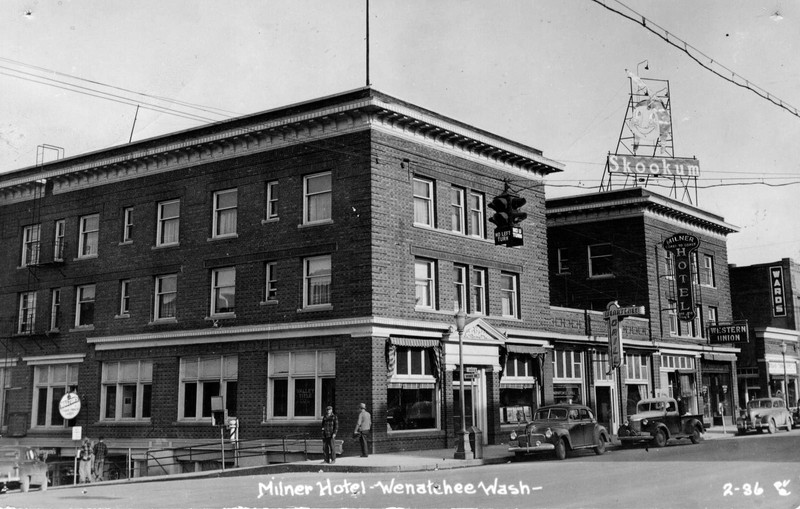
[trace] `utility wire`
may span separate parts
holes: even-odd
[[[725,80],[733,84],[751,91],[795,116],[800,118],[800,111],[794,107],[751,82],[725,66],[717,62],[712,58],[668,31],[618,0],[612,0],[637,16],[636,18],[611,7],[606,4],[605,0],[590,0],[623,17],[640,25],[669,44],[682,51],[702,67]],[[726,76],[722,71],[731,76]],[[704,58],[702,62],[700,57]]]

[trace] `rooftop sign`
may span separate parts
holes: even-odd
[[[689,158],[645,157],[630,155],[614,155],[608,154],[608,169],[609,173],[619,173],[633,175],[667,177],[699,177],[699,163],[697,159]]]

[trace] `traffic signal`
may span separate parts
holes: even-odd
[[[526,199],[522,197],[512,196],[510,198],[510,209],[508,213],[509,219],[511,225],[515,225],[519,223],[527,218],[527,213],[520,211],[519,209],[526,204]]]
[[[494,215],[488,220],[500,228],[506,227],[511,225],[511,218],[510,214],[512,197],[507,194],[502,194],[492,199],[492,200],[487,206],[495,211]]]

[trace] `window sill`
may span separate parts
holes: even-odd
[[[126,240],[119,242],[118,246],[128,245],[132,245],[133,243],[133,241],[131,240]]]
[[[260,425],[265,426],[276,426],[289,424],[296,425],[301,425],[318,426],[322,416],[318,417],[307,417],[299,418],[295,417],[291,418],[274,418],[276,417],[269,418],[265,421],[261,421]]]
[[[324,220],[307,223],[300,224],[296,227],[299,229],[309,228],[317,226],[321,226],[330,225],[334,223],[335,222],[331,219],[326,219],[328,220]]]
[[[115,426],[152,426],[151,418],[146,418],[144,419],[103,419],[95,422],[94,425]]]
[[[71,332],[94,331],[94,325],[85,325],[81,326],[77,326],[68,330]]]
[[[269,300],[265,301],[260,301],[259,304],[261,306],[273,306],[278,304],[280,302],[277,300]]]
[[[151,246],[152,251],[153,250],[158,250],[172,248],[176,248],[180,247],[180,242],[175,242],[177,243],[162,244]]]
[[[297,313],[306,313],[320,311],[326,311],[333,310],[333,304],[326,304],[324,305],[320,305],[310,306],[302,308],[297,309]]]
[[[121,314],[119,315],[115,315],[114,318],[117,319],[126,319],[130,318],[130,314]]]
[[[604,274],[600,275],[591,275],[586,279],[590,280],[594,280],[611,279],[615,278],[615,274]]]
[[[389,429],[389,425],[387,423],[387,435],[412,435],[416,434],[423,435],[421,434],[440,433],[442,430],[439,428],[409,429],[401,430],[393,430]]]
[[[261,224],[264,225],[271,223],[275,223],[279,221],[281,219],[278,217],[273,217],[275,218],[271,218],[263,219],[261,220]]]
[[[238,238],[238,234],[234,233],[232,234],[228,234],[216,236],[207,239],[208,242],[222,241],[227,240],[236,239]]]
[[[146,325],[150,326],[164,324],[171,324],[178,323],[178,322],[177,318],[165,318],[161,319],[156,319],[151,321]]]
[[[83,260],[94,259],[98,258],[98,254],[91,254],[93,255],[89,255],[79,256],[73,259],[73,261],[78,261]]]
[[[209,321],[213,321],[231,319],[235,319],[237,315],[233,312],[229,313],[222,313],[212,314],[204,318],[204,320]]]

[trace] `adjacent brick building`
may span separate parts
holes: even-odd
[[[638,400],[646,396],[663,394],[682,398],[691,412],[703,413],[708,421],[721,423],[722,409],[729,423],[738,404],[736,381],[736,348],[729,345],[709,345],[706,336],[706,325],[731,321],[731,302],[727,260],[726,237],[738,229],[712,213],[639,187],[547,200],[547,232],[551,302],[556,306],[603,311],[610,301],[617,301],[620,306],[644,306],[647,319],[646,340],[626,341],[627,332],[623,330],[625,365],[620,379],[603,376],[601,394],[605,400],[610,389],[614,401],[618,391],[626,403],[619,412],[627,414],[633,411]],[[692,321],[679,320],[673,258],[664,248],[663,241],[679,232],[699,238],[700,244],[692,259],[692,291],[696,302],[695,317]],[[605,330],[591,330],[589,334],[606,334]],[[632,319],[623,319],[623,326]]]
[[[737,344],[741,349],[738,378],[742,404],[751,399],[758,397],[776,396],[785,397],[790,406],[796,406],[798,398],[798,372],[800,333],[800,265],[792,259],[784,258],[778,261],[744,266],[730,265],[733,318],[748,325],[749,342]]]

